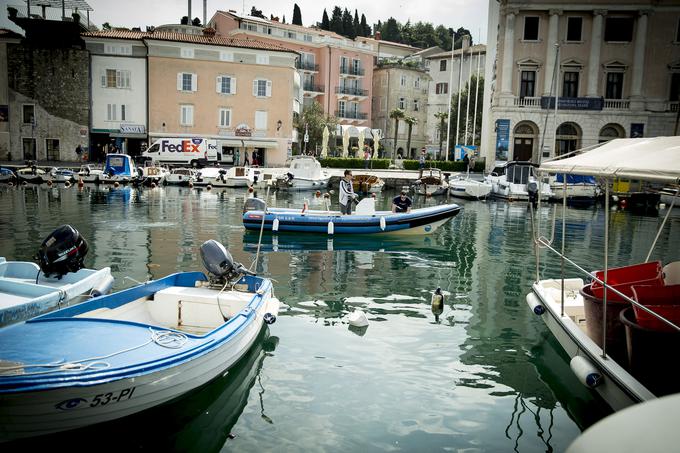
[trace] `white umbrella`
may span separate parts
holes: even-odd
[[[323,131],[322,138],[322,148],[320,157],[323,158],[327,158],[328,152],[328,147],[329,133],[328,128],[329,127],[325,126]]]
[[[359,153],[362,153],[364,148],[365,134],[365,129],[362,129],[359,134],[358,141],[358,147]],[[359,156],[354,156],[357,157]]]
[[[373,131],[374,144],[373,142],[374,148],[374,156],[378,157],[379,143],[381,139],[380,131],[381,130],[377,129]]]
[[[350,139],[349,132],[349,128],[344,128],[344,130],[342,136],[343,150],[342,155],[343,159],[348,157],[349,137]]]

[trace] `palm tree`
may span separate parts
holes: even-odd
[[[393,146],[392,161],[396,161],[397,139],[399,124],[399,120],[404,119],[405,115],[404,110],[397,108],[390,112],[389,117],[395,120],[394,142]]]
[[[404,121],[408,126],[408,131],[407,146],[406,155],[410,158],[414,156],[411,156],[411,145],[412,129],[414,125],[418,123],[417,117],[409,116],[408,115],[404,117]]]
[[[439,119],[440,121],[439,128],[440,132],[439,137],[439,156],[443,155],[442,154],[442,146],[444,135],[445,122],[448,120],[448,116],[449,116],[448,112],[444,111],[445,112],[439,112],[434,114],[435,118]],[[448,154],[448,149],[447,152]]]

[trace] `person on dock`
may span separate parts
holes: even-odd
[[[351,215],[352,208],[352,204],[357,195],[354,193],[353,189],[352,178],[353,178],[351,170],[344,170],[344,178],[340,180],[339,196],[340,210],[343,215]]]
[[[364,146],[364,168],[368,170],[371,158],[371,156],[370,149],[366,146]]]
[[[426,157],[426,153],[424,149],[423,149],[419,158],[419,168],[422,169],[425,167]]]
[[[411,211],[412,201],[407,195],[407,192],[403,189],[400,194],[393,199],[392,204],[392,213],[408,213]]]

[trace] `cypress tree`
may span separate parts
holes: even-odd
[[[353,20],[353,29],[354,37],[361,36],[362,36],[362,29],[361,31],[358,15],[357,9],[355,9],[355,12]]]
[[[361,36],[367,37],[371,36],[371,30],[367,23],[366,18],[364,14],[362,14],[361,17],[360,27],[361,31]]]
[[[335,6],[333,10],[330,22],[330,30],[340,35],[343,35],[342,16],[342,12],[341,7]]]
[[[301,11],[296,2],[294,5],[292,24],[302,26]]]
[[[353,40],[356,36],[354,32],[353,22],[351,13],[345,8],[342,14],[342,28],[343,32],[342,35],[347,37]]]
[[[321,29],[324,30],[330,30],[330,22],[326,9],[324,9],[323,14],[321,25]]]

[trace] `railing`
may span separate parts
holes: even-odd
[[[667,107],[666,110],[672,112],[678,112],[680,109],[680,101],[672,101],[667,103]]]
[[[315,85],[310,83],[306,83],[304,84],[303,85],[303,90],[306,91],[322,93],[326,92],[325,91],[325,87],[320,85]]]
[[[364,76],[366,71],[362,68],[353,68],[346,66],[341,65],[340,68],[340,73],[342,74],[358,76]]]
[[[317,64],[311,63],[304,61],[297,61],[296,64],[296,68],[302,70],[314,71],[318,72],[319,70],[319,65]]]
[[[335,89],[336,94],[343,94],[357,96],[367,96],[368,94],[368,90],[358,88],[346,87],[336,87],[336,91]]]
[[[352,112],[344,111],[346,112],[336,111],[335,114],[336,117],[348,119],[355,119],[366,120],[367,118],[367,113],[357,112]]]
[[[630,108],[630,101],[626,99],[604,99],[604,109],[626,110]]]
[[[541,97],[514,97],[514,106],[523,107],[541,107]]]

